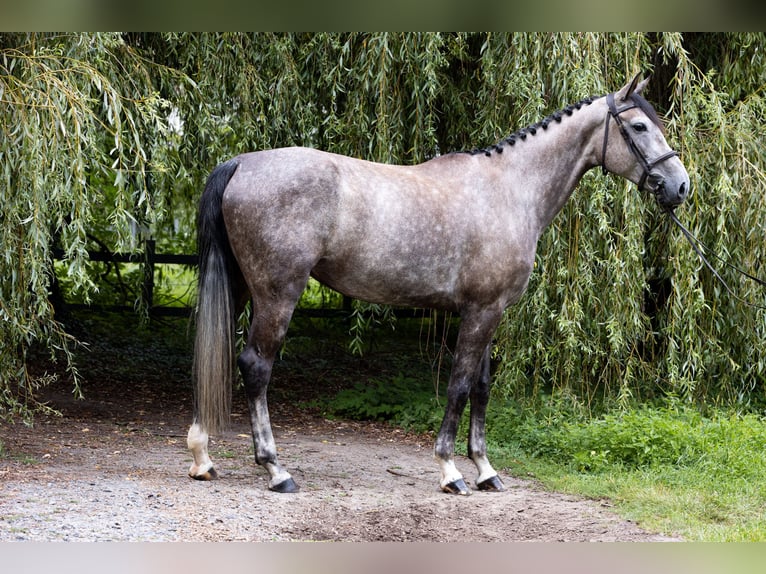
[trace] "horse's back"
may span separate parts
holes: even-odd
[[[400,225],[412,222],[432,209],[447,206],[446,198],[434,194],[444,192],[444,187],[437,184],[430,175],[421,174],[417,166],[410,167],[377,163],[308,148],[290,147],[246,153],[237,157],[238,169],[230,180],[224,195],[224,210],[228,229],[243,226],[266,237],[277,225],[293,229],[311,227],[319,231],[334,232],[346,242],[368,238],[370,234],[398,234]],[[428,218],[429,224],[434,223],[432,214]]]

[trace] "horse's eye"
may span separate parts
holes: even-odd
[[[634,131],[639,132],[643,132],[647,131],[647,125],[641,122],[637,122],[631,125]]]

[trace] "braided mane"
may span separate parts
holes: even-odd
[[[571,116],[575,111],[580,109],[585,105],[589,105],[601,96],[597,97],[587,97],[574,104],[569,105],[562,109],[555,112],[544,119],[536,123],[515,132],[497,143],[484,148],[475,148],[471,150],[458,151],[454,153],[467,153],[471,155],[483,154],[490,158],[493,152],[502,153],[506,144],[511,146],[515,145],[518,140],[526,141],[527,136],[534,136],[539,129],[546,130],[551,122],[560,123],[564,116]]]

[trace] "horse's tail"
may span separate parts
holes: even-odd
[[[222,213],[222,201],[224,190],[239,165],[237,158],[217,166],[209,176],[200,200],[197,224],[199,265],[198,270],[198,294],[196,314],[196,333],[194,349],[193,376],[195,387],[195,420],[206,432],[215,433],[227,426],[230,418],[235,348],[235,302],[233,274],[239,271],[231,249]]]

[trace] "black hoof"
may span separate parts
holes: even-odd
[[[505,488],[502,482],[499,477],[496,475],[477,484],[477,488],[481,491],[490,491],[501,492],[505,490]]]
[[[445,485],[442,488],[443,491],[449,494],[453,494],[458,495],[467,496],[471,495],[471,491],[466,484],[462,478]]]
[[[300,488],[291,477],[281,482],[269,487],[270,491],[281,493],[294,493],[299,492]]]
[[[212,467],[204,473],[198,474],[189,474],[190,477],[196,480],[203,481],[209,481],[214,480],[218,478],[218,474],[216,470]]]

